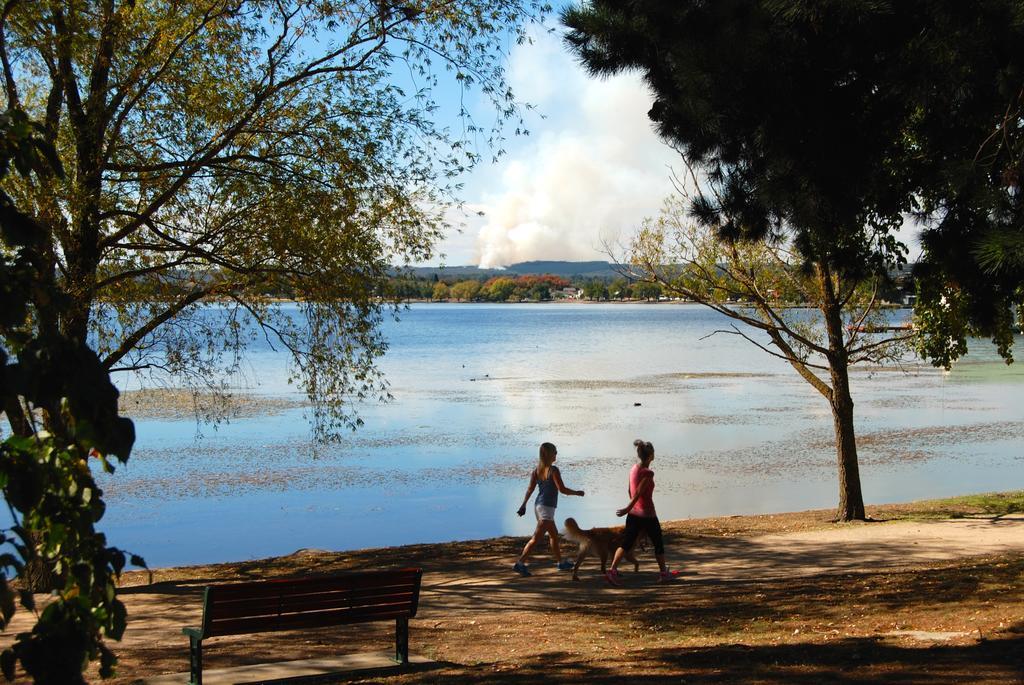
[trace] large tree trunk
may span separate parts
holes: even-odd
[[[842,305],[837,296],[832,274],[824,265],[819,272],[823,296],[821,310],[824,316],[829,350],[828,358],[832,389],[830,403],[832,409],[837,457],[839,492],[839,502],[836,515],[836,521],[866,520],[866,516],[861,488],[854,424],[854,405],[849,386],[849,360],[845,344],[845,334],[842,318]]]
[[[839,501],[836,516],[837,521],[865,520],[866,516],[861,487],[854,425],[853,402],[849,389],[848,376],[848,367],[831,368],[833,387],[832,409],[837,456],[839,492]]]

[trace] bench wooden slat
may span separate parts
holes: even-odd
[[[418,583],[418,572],[409,570],[398,572],[373,572],[359,575],[289,580],[279,579],[229,584],[209,587],[210,595],[217,601],[236,599],[323,592],[334,590],[346,590],[395,586],[413,587]]]
[[[377,597],[386,597],[390,595],[404,595],[415,594],[417,586],[409,585],[396,585],[383,588],[369,588],[357,590],[333,590],[329,592],[305,592],[301,594],[282,594],[266,595],[262,597],[234,597],[227,599],[215,595],[213,599],[215,604],[214,608],[223,606],[227,607],[266,604],[280,605],[299,604],[312,600],[338,598],[345,597],[352,600],[372,601]]]
[[[409,617],[408,606],[379,606],[366,611],[335,610],[320,612],[297,614],[288,614],[276,616],[235,619],[214,622],[204,634],[205,637],[274,631],[281,631],[305,628],[321,627]]]
[[[333,593],[370,593],[386,591],[390,589],[407,590],[416,587],[416,582],[403,582],[401,583],[390,583],[361,587],[337,587],[306,589],[301,591],[289,590],[283,587],[275,588],[261,588],[255,593],[247,593],[235,592],[230,594],[217,592],[212,592],[215,601],[219,603],[227,603],[241,601],[259,601],[269,598],[300,598],[304,596],[310,596],[325,595]]]
[[[399,593],[393,592],[369,595],[354,596],[337,593],[326,595],[305,596],[299,601],[295,599],[278,603],[262,600],[258,603],[248,601],[219,604],[211,608],[210,621],[215,622],[227,619],[278,614],[341,608],[355,609],[384,604],[400,604],[411,608],[416,593],[411,590]]]
[[[214,607],[230,607],[271,603],[286,604],[300,604],[307,601],[335,597],[346,597],[354,600],[361,599],[370,599],[379,596],[386,596],[392,594],[406,594],[415,592],[415,584],[407,584],[351,589],[345,588],[314,592],[262,594],[258,597],[244,596],[236,596],[229,598],[213,594]]]

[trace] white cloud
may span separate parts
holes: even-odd
[[[487,268],[536,259],[607,259],[602,242],[628,236],[645,216],[654,215],[670,191],[669,168],[679,157],[654,134],[646,114],[652,99],[637,75],[623,75],[603,81],[589,77],[561,45],[559,34],[542,34],[532,44],[518,46],[512,54],[508,78],[518,97],[536,105],[547,118],[538,122],[531,138],[523,139],[495,167],[479,168],[469,184],[468,202],[486,212],[481,225],[468,229],[477,234],[473,254],[463,253],[469,233],[446,240],[441,249],[449,255],[448,263],[461,263],[460,256]]]

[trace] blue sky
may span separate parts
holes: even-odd
[[[563,48],[560,27],[553,32],[533,30],[533,42],[511,47],[507,74],[516,97],[537,107],[525,117],[531,135],[507,138],[504,154],[497,163],[483,163],[464,179],[465,214],[451,213],[452,227],[432,263],[494,267],[529,260],[577,260],[608,259],[603,244],[625,241],[645,216],[656,214],[664,197],[671,192],[670,169],[680,158],[654,134],[646,114],[652,99],[637,75],[623,75],[604,80],[590,78]],[[554,16],[546,23],[558,25]]]

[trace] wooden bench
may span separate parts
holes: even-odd
[[[190,637],[190,685],[202,685],[202,641],[209,637],[314,628],[394,619],[396,623],[395,661],[408,665],[408,620],[416,615],[422,574],[421,569],[407,568],[398,570],[351,573],[311,578],[277,579],[205,587],[202,624],[199,628],[184,628],[182,632]]]

